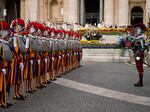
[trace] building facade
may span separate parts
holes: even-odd
[[[150,14],[150,0],[94,0],[94,2],[91,0],[0,0],[0,11],[1,13],[3,8],[6,8],[8,13],[6,19],[9,20],[15,17],[16,13],[17,13],[18,18],[19,16],[27,21],[30,19],[30,20],[42,22],[50,21],[53,22],[62,22],[79,23],[84,24],[88,22],[89,23],[98,23],[102,21],[106,24],[111,25],[116,25],[114,24],[121,25],[128,25],[135,24],[139,22],[142,22],[146,24],[149,22]],[[12,10],[15,10],[14,6],[16,6],[12,4],[17,4],[17,12]],[[12,1],[11,5],[10,1]]]

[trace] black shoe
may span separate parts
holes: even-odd
[[[39,89],[42,89],[42,86],[38,86],[35,88]]]
[[[0,107],[3,108],[8,108],[14,105],[10,103],[5,104],[7,105],[0,104]]]
[[[143,87],[143,83],[137,82],[139,83],[134,84],[135,87]]]
[[[13,99],[18,100],[25,100],[25,98],[21,96],[14,96]]]
[[[58,78],[61,78],[63,76],[58,75]]]
[[[50,80],[53,81],[58,80],[55,78],[53,79]]]
[[[30,94],[31,94],[35,93],[31,90],[27,90],[26,92]]]
[[[43,88],[47,87],[45,85],[41,85],[42,89]]]
[[[47,84],[53,83],[51,81],[47,81]]]

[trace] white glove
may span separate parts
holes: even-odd
[[[33,60],[30,61],[31,65],[33,65]]]
[[[130,50],[129,48],[129,52],[132,52],[131,48]]]
[[[40,64],[40,60],[37,60],[38,64]]]
[[[2,71],[5,76],[6,74],[6,69],[4,68],[0,71]]]
[[[69,52],[67,55],[69,56]]]
[[[59,56],[59,59],[61,59],[61,56]]]
[[[17,47],[17,36],[14,36],[13,39],[13,43],[14,47]]]
[[[22,72],[24,67],[23,63],[20,63],[19,67],[21,70]]]
[[[61,56],[64,57],[64,54]]]
[[[52,61],[54,61],[54,57],[52,57]]]
[[[30,37],[26,38],[26,41],[25,48],[29,48],[29,42],[30,42],[29,38]]]
[[[47,63],[47,58],[45,58],[45,63]]]
[[[140,59],[140,57],[136,57],[136,60],[139,61]]]

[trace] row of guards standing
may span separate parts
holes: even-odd
[[[14,85],[14,90],[13,99],[18,100],[25,100],[26,96],[26,93],[34,93],[36,91],[33,87],[33,83],[39,89],[44,87],[52,81],[56,80],[66,73],[76,68],[80,67],[80,62],[82,58],[82,48],[80,42],[82,37],[79,33],[72,31],[67,31],[53,28],[49,28],[49,27],[43,24],[36,22],[28,22],[26,29],[24,20],[19,18],[12,21],[11,25],[4,21],[0,21],[0,106],[6,108],[10,105],[7,101],[7,93],[10,94],[10,88]],[[26,87],[23,85],[25,81]],[[26,88],[26,92],[25,91]]]

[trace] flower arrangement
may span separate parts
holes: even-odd
[[[127,33],[126,29],[124,28],[81,28],[79,31],[80,33],[84,35],[85,34],[88,32],[92,32],[93,31],[103,35],[116,35],[120,34]]]
[[[84,48],[88,48],[101,49],[107,49],[116,48],[114,49],[120,48],[120,45],[116,43],[101,43],[97,40],[90,40],[92,41],[85,40],[81,40],[82,47]]]
[[[95,30],[89,30],[91,31],[87,31],[84,35],[84,37],[88,40],[100,40],[98,39],[102,38],[102,34],[99,32]]]

